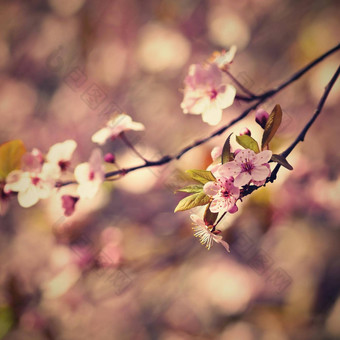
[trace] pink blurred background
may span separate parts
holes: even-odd
[[[106,183],[94,200],[81,202],[75,215],[64,219],[59,197],[54,196],[29,209],[22,209],[14,199],[7,214],[0,218],[0,339],[224,339],[233,340],[340,339],[340,264],[339,260],[340,234],[340,155],[337,138],[340,132],[339,103],[340,85],[338,81],[331,93],[322,113],[303,142],[288,158],[295,171],[280,170],[278,180],[245,199],[240,213],[225,219],[222,225],[224,239],[232,245],[230,255],[216,244],[209,252],[193,237],[188,213],[172,213],[181,196],[173,192],[187,182],[183,171],[190,168],[207,168],[212,147],[223,143],[229,132],[187,153],[183,158],[163,167],[137,171],[114,183]],[[127,133],[136,148],[148,159],[155,160],[167,154],[174,154],[189,143],[214,131],[197,116],[183,114],[180,108],[184,78],[190,64],[203,62],[213,51],[237,45],[238,50],[230,72],[245,86],[257,94],[280,84],[291,74],[338,43],[340,8],[337,1],[286,1],[270,0],[210,1],[130,0],[120,1],[52,0],[6,1],[0,2],[0,142],[21,138],[29,150],[36,146],[46,153],[51,145],[71,138],[78,142],[73,165],[87,160],[95,146],[91,141],[92,134],[102,127],[112,111],[125,112],[146,126],[146,131]],[[278,102],[284,110],[284,119],[273,146],[278,153],[286,148],[311,116],[327,83],[339,64],[339,53],[325,60],[297,82],[262,106],[269,111]],[[140,164],[140,160],[118,140],[102,149],[113,153],[122,167]],[[229,131],[237,133],[247,126],[255,139],[260,137],[261,129],[255,123],[253,113]],[[241,113],[248,105],[238,102],[224,112],[222,126]]]

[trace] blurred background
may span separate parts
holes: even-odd
[[[7,214],[0,218],[0,339],[163,339],[222,339],[235,340],[340,339],[340,237],[340,152],[336,138],[340,132],[339,102],[340,84],[338,80],[328,99],[323,112],[309,132],[304,143],[298,146],[288,158],[295,171],[280,170],[278,180],[244,199],[238,214],[226,217],[221,225],[224,239],[232,245],[230,254],[217,244],[208,252],[193,236],[188,212],[172,213],[182,196],[173,192],[187,183],[183,170],[208,167],[212,148],[223,143],[228,134],[249,127],[255,140],[260,138],[261,128],[254,123],[254,113],[225,134],[189,152],[181,159],[163,167],[136,171],[118,181],[106,183],[94,200],[80,201],[75,214],[68,218],[63,217],[60,195],[67,192],[68,187],[29,209],[20,208],[14,198]],[[184,78],[190,64],[203,62],[215,50],[228,49],[233,43],[239,48],[230,71],[243,85],[255,93],[274,87],[300,68],[338,43],[340,8],[338,1],[316,1],[241,0],[237,1],[95,0],[1,0],[0,5],[0,142],[21,138],[29,151],[35,146],[46,153],[52,144],[73,138],[78,144],[72,165],[87,161],[95,146],[91,141],[91,135],[103,126],[112,112],[125,112],[146,126],[145,132],[128,132],[128,138],[147,159],[155,160],[167,154],[174,154],[193,141],[211,133],[215,129],[203,123],[200,116],[184,115],[180,108]],[[301,79],[262,106],[269,112],[277,102],[284,110],[283,123],[273,144],[274,151],[280,152],[286,148],[311,116],[340,59],[338,52],[321,63]],[[125,167],[142,163],[140,159],[120,142],[116,141],[103,147],[104,152],[114,152],[119,165]],[[233,106],[225,110],[221,126],[237,116],[248,106],[236,101]]]

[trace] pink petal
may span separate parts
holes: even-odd
[[[219,176],[226,177],[234,177],[238,175],[241,171],[241,169],[239,165],[234,161],[233,161],[226,163],[219,167],[218,171],[217,169],[217,173]]]
[[[193,221],[195,225],[201,226],[205,226],[205,224],[203,220],[197,215],[195,214],[191,214],[190,217],[192,221]]]
[[[246,161],[255,162],[256,158],[256,155],[254,151],[249,149],[245,149],[238,152],[235,158],[235,160],[236,164],[240,165],[246,162]]]
[[[221,239],[222,240],[215,240],[216,242],[220,244],[229,252],[230,252],[229,244]]]
[[[232,206],[228,211],[228,212],[232,214],[237,212],[238,211],[238,207],[236,205],[236,204]]]
[[[203,189],[206,194],[210,196],[214,196],[217,195],[220,189],[220,187],[217,182],[209,182],[204,185]]]
[[[268,150],[266,150],[257,154],[254,163],[255,167],[257,165],[261,165],[268,162],[271,158],[272,154],[272,151]]]
[[[249,182],[252,178],[250,174],[247,172],[242,172],[235,178],[234,185],[238,187],[240,187],[249,183]]]
[[[258,166],[251,171],[251,175],[253,180],[258,181],[262,181],[267,178],[270,174],[270,171],[266,166],[262,165],[263,166]]]
[[[225,210],[227,204],[226,199],[221,197],[222,198],[217,198],[213,200],[210,206],[210,211],[214,213],[217,213],[221,211],[221,210]]]

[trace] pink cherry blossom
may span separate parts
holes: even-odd
[[[203,189],[205,193],[213,198],[210,207],[210,211],[214,213],[221,212],[219,211],[234,213],[238,210],[236,204],[237,199],[239,198],[240,192],[239,188],[234,186],[233,179],[234,178],[217,177],[215,182],[212,181],[205,184]]]
[[[132,130],[137,131],[141,131],[145,129],[144,125],[141,123],[132,121],[132,118],[128,115],[123,113],[108,121],[105,127],[96,132],[92,137],[92,142],[102,145],[109,139],[114,139],[118,137],[122,132]]]
[[[7,176],[6,180],[6,184],[4,188],[5,193],[18,192],[18,201],[21,206],[26,208],[35,205],[40,199],[44,199],[49,197],[55,185],[56,180],[59,176],[59,172],[57,167],[53,165],[48,163],[44,163],[41,169],[31,172],[20,170],[14,170]]]
[[[198,64],[195,64],[190,66],[188,75],[185,80],[184,98],[181,104],[184,113],[198,114],[202,114],[202,120],[210,125],[216,125],[222,120],[222,110],[232,105],[236,94],[236,90],[233,86],[222,82],[222,74],[217,65],[215,64],[202,65]]]
[[[66,140],[66,141],[59,143],[57,143],[50,147],[50,148],[46,156],[46,161],[49,163],[57,165],[60,169],[61,171],[65,171],[69,167],[71,158],[73,153],[77,146],[77,143],[73,140]]]
[[[268,162],[272,156],[272,152],[268,150],[263,151],[257,154],[253,151],[249,149],[245,149],[238,152],[235,158],[235,160],[221,165],[217,171],[217,175],[225,177],[234,177],[234,186],[240,187],[249,183],[252,181],[257,182],[261,181],[265,181],[270,174],[271,173]]]
[[[74,174],[76,179],[78,183],[77,194],[82,198],[93,198],[96,194],[101,184],[104,180],[105,174],[104,167],[102,163],[103,159],[102,153],[100,149],[94,149],[88,162],[82,163],[78,165],[75,169]]]
[[[214,242],[221,244],[228,252],[230,252],[228,243],[224,241],[223,240],[221,235],[216,235],[220,232],[218,231],[212,232],[211,229],[211,225],[210,227],[205,224],[204,220],[199,217],[198,215],[192,214],[190,217],[194,223],[196,227],[193,227],[194,233],[195,231],[194,236],[199,238],[202,245],[205,245],[208,250],[210,249]]]

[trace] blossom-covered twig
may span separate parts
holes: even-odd
[[[161,166],[170,162],[174,160],[178,160],[186,153],[192,149],[207,142],[215,137],[220,135],[230,128],[232,126],[246,117],[249,113],[257,108],[261,104],[271,97],[278,93],[289,85],[296,81],[316,65],[326,58],[340,49],[340,43],[307,65],[297,72],[292,75],[289,79],[285,81],[280,85],[273,89],[256,96],[255,98],[247,97],[243,97],[245,101],[251,101],[256,100],[256,102],[244,111],[237,117],[231,121],[226,125],[217,130],[208,136],[202,139],[196,141],[180,150],[176,155],[168,155],[164,156],[160,159],[155,161],[147,161],[143,164],[135,166],[128,168],[116,170],[116,171],[109,172],[104,176],[107,178],[135,171],[139,169],[156,166]]]
[[[320,114],[323,108],[329,94],[340,74],[340,65],[327,85],[314,113],[311,119],[307,123],[301,131],[297,137],[287,149],[283,151],[280,155],[285,158],[292,152],[299,142],[303,142],[306,134],[317,118]],[[266,183],[272,183],[276,180],[278,172],[282,165],[278,163],[275,167],[271,174],[271,176],[267,179]],[[256,190],[260,187],[254,185],[250,185],[242,190],[241,197],[247,196]]]

